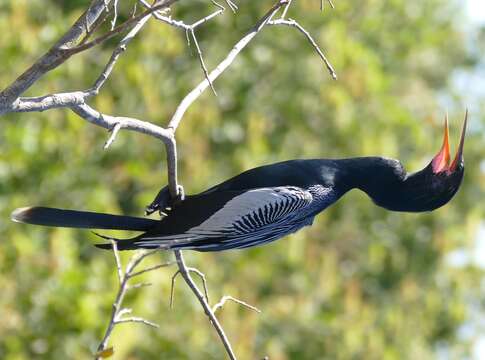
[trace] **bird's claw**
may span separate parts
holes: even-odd
[[[160,190],[153,201],[145,208],[145,215],[149,215],[157,211],[161,214],[168,208],[172,207],[175,204],[180,201],[183,201],[185,197],[184,188],[180,185],[178,185],[178,194],[176,198],[172,198],[169,189],[168,185]]]
[[[145,209],[145,215],[149,215],[157,211],[161,212],[169,206],[171,198],[168,186],[164,186],[158,193],[155,198]]]

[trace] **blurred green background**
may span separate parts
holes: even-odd
[[[414,214],[392,213],[374,206],[365,195],[354,190],[317,218],[313,227],[261,248],[212,254],[186,252],[186,262],[206,272],[213,302],[224,293],[239,297],[263,309],[260,315],[230,303],[218,314],[240,359],[375,359],[430,359],[485,358],[485,196],[484,128],[485,86],[484,73],[485,27],[471,19],[464,2],[456,0],[404,1],[335,1],[336,9],[319,12],[319,0],[297,0],[288,14],[312,32],[338,72],[339,81],[332,81],[317,55],[294,28],[266,28],[215,84],[219,97],[207,91],[187,113],[177,133],[180,159],[180,179],[188,193],[195,193],[251,167],[291,158],[340,157],[380,155],[400,159],[410,172],[423,168],[440,148],[444,113],[450,112],[452,152],[456,146],[466,105],[471,111],[465,153],[467,167],[463,186],[450,204],[432,213]],[[18,206],[40,205],[138,215],[166,182],[164,149],[158,140],[123,131],[108,151],[102,149],[108,133],[83,121],[68,110],[51,110],[43,113],[9,114],[0,120],[0,359],[54,359],[91,357],[106,327],[117,283],[112,253],[93,248],[96,237],[89,232],[29,226],[11,223],[8,214]],[[152,20],[121,58],[102,92],[90,104],[108,114],[132,116],[165,125],[183,96],[203,78],[194,49],[188,49],[184,33]],[[196,300],[181,280],[177,284],[173,311],[168,304],[172,267],[144,275],[154,286],[130,293],[125,303],[134,313],[160,324],[159,330],[136,324],[117,326],[112,337],[116,359],[225,359],[222,347]],[[89,1],[0,0],[0,88],[4,88],[48,48],[80,14]],[[272,1],[243,1],[236,16],[229,11],[196,31],[209,68],[213,68],[252,24],[272,5]],[[107,62],[116,40],[74,57],[39,81],[26,96],[88,88]],[[191,22],[212,10],[206,1],[186,1],[174,6],[173,16]],[[146,261],[149,265],[171,258],[171,253]],[[122,2],[122,14],[128,14],[130,1]]]

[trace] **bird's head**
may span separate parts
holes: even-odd
[[[398,211],[415,212],[432,211],[448,203],[458,190],[461,184],[464,173],[464,163],[463,154],[465,137],[467,122],[467,114],[466,112],[459,144],[455,155],[451,163],[449,144],[448,119],[445,117],[444,137],[441,149],[428,165],[423,169],[417,172],[407,175],[398,190],[393,192],[392,196],[385,197],[381,201],[377,200],[378,205],[382,206],[390,210]]]

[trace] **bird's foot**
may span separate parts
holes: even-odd
[[[171,208],[172,206],[180,201],[183,201],[185,197],[184,188],[180,185],[178,185],[178,195],[176,198],[172,198],[169,189],[168,185],[160,190],[153,201],[145,208],[145,215],[149,215],[157,211],[161,214],[168,208]]]

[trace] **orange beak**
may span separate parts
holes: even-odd
[[[448,121],[448,115],[445,116],[444,137],[442,146],[438,154],[434,157],[432,161],[432,165],[433,173],[437,173],[445,171],[451,172],[455,171],[458,165],[463,159],[463,152],[464,144],[467,122],[468,111],[466,111],[465,118],[462,130],[460,142],[457,152],[453,161],[451,165],[449,164],[450,160],[449,138]]]
[[[465,137],[467,124],[468,110],[467,108],[465,115],[465,117],[462,129],[460,141],[458,149],[454,159],[450,167],[449,171],[451,172],[455,171],[457,167],[463,160],[463,153]]]

